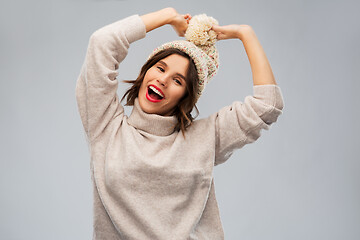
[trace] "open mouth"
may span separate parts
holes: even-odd
[[[147,90],[147,92],[146,96],[148,99],[149,100],[153,102],[158,102],[165,98],[164,97],[155,87],[151,86],[149,86]]]

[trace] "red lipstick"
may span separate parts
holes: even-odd
[[[165,98],[159,99],[152,98],[149,94],[149,88],[148,86],[146,93],[146,98],[150,101],[156,103],[161,101]],[[156,87],[157,86],[151,85],[152,86],[156,88],[158,90],[164,95],[161,90]]]

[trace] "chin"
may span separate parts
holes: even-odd
[[[150,105],[147,101],[147,99],[141,98],[139,98],[139,104],[142,110],[146,113],[151,114],[156,114],[161,115],[163,114],[158,113],[154,107],[150,106]]]
[[[149,101],[146,96],[143,96],[147,93],[143,94],[142,95],[140,91],[138,97],[140,108],[146,113],[151,114],[155,114],[163,116],[171,116],[170,113],[173,113],[173,111],[169,109],[163,109],[167,107],[165,106],[161,106],[160,103],[158,106],[154,106],[154,104]],[[163,103],[166,105],[167,105],[167,103]],[[170,106],[166,106],[168,107]],[[161,113],[160,111],[161,109]]]

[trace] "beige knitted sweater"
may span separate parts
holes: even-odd
[[[215,195],[213,176],[213,167],[227,160],[235,150],[259,138],[261,129],[268,129],[282,112],[283,100],[280,88],[276,85],[260,85],[253,88],[253,96],[245,97],[244,102],[236,101],[208,117],[194,121],[192,126],[186,131],[186,140],[180,132],[174,131],[174,126],[177,121],[174,116],[167,117],[143,112],[137,100],[129,117],[125,115],[117,93],[118,82],[116,78],[118,74],[117,69],[126,56],[131,43],[145,37],[146,33],[145,25],[137,14],[103,27],[91,35],[84,63],[76,85],[76,98],[91,157],[91,173],[93,184],[94,208],[93,239],[175,240],[196,239],[225,239]]]

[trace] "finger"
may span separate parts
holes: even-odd
[[[192,16],[190,14],[186,14],[184,18],[188,20],[191,20]]]
[[[190,14],[186,14],[185,17],[185,18],[187,22],[188,25],[191,19],[191,15]]]
[[[226,35],[222,33],[219,33],[217,36],[218,41],[219,40],[222,40],[227,39]]]
[[[218,25],[213,25],[211,29],[217,32],[219,32],[223,29]]]

